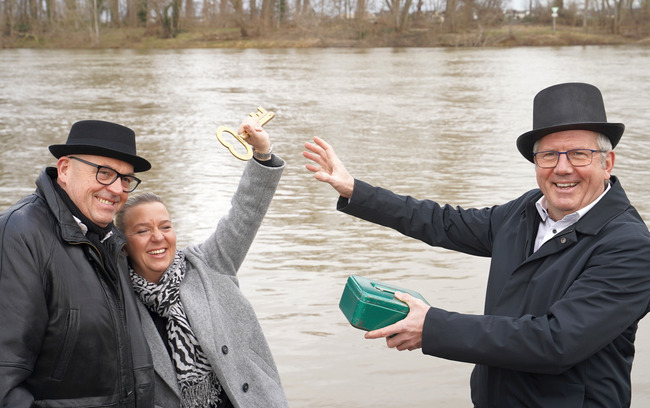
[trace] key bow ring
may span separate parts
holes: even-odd
[[[250,160],[253,154],[252,147],[245,140],[248,136],[248,134],[239,134],[233,129],[227,126],[220,126],[217,130],[217,137],[220,143],[228,149],[232,155],[241,160],[245,161]],[[275,116],[274,112],[266,111],[263,107],[258,107],[256,112],[252,112],[249,116],[257,119],[262,126],[269,122]],[[233,145],[224,139],[224,133],[232,135],[246,150],[245,154],[238,153]]]

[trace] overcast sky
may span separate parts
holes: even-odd
[[[517,10],[527,10],[530,3],[526,0],[510,0],[504,4],[509,5],[509,6],[505,8],[509,8]]]

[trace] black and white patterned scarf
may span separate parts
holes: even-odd
[[[221,401],[220,396],[222,388],[194,334],[185,313],[179,294],[180,284],[185,275],[186,267],[184,254],[177,250],[174,260],[164,273],[158,284],[150,282],[140,276],[130,267],[130,274],[135,292],[147,307],[167,320],[166,326],[171,353],[182,395],[181,408],[217,407]]]

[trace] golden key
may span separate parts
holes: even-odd
[[[252,148],[245,140],[248,136],[248,134],[239,134],[231,128],[226,126],[220,126],[217,130],[217,137],[221,144],[227,148],[228,148],[232,155],[241,160],[245,161],[250,160],[253,154]],[[261,107],[257,107],[257,112],[250,113],[249,116],[257,119],[261,126],[262,126],[269,122],[275,116],[274,112],[268,112]],[[246,150],[246,154],[242,155],[235,151],[234,146],[225,140],[221,135],[225,132],[233,136]]]

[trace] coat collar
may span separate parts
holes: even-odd
[[[611,188],[609,192],[603,196],[601,200],[575,224],[576,231],[583,234],[592,235],[597,235],[604,226],[611,220],[627,210],[630,206],[630,202],[618,179],[613,175],[610,180],[611,182]]]
[[[36,181],[37,192],[43,197],[61,230],[62,238],[67,241],[73,243],[90,243],[69,209],[64,201],[56,191],[54,186],[57,176],[57,169],[54,167],[47,167],[39,176]],[[116,228],[113,228],[113,235],[111,240],[116,248],[121,248],[126,242],[125,236]]]
[[[536,201],[542,196],[540,191],[532,195],[528,203],[525,208],[527,224],[527,232],[528,240],[526,250],[530,256],[527,261],[533,260],[561,250],[571,245],[576,242],[578,238],[578,234],[589,235],[595,235],[599,233],[601,229],[605,227],[609,221],[629,209],[630,203],[623,189],[619,180],[614,176],[612,176],[610,189],[597,204],[574,224],[570,226],[556,236],[544,245],[536,252],[532,254],[532,248],[539,223],[541,219],[535,205]]]

